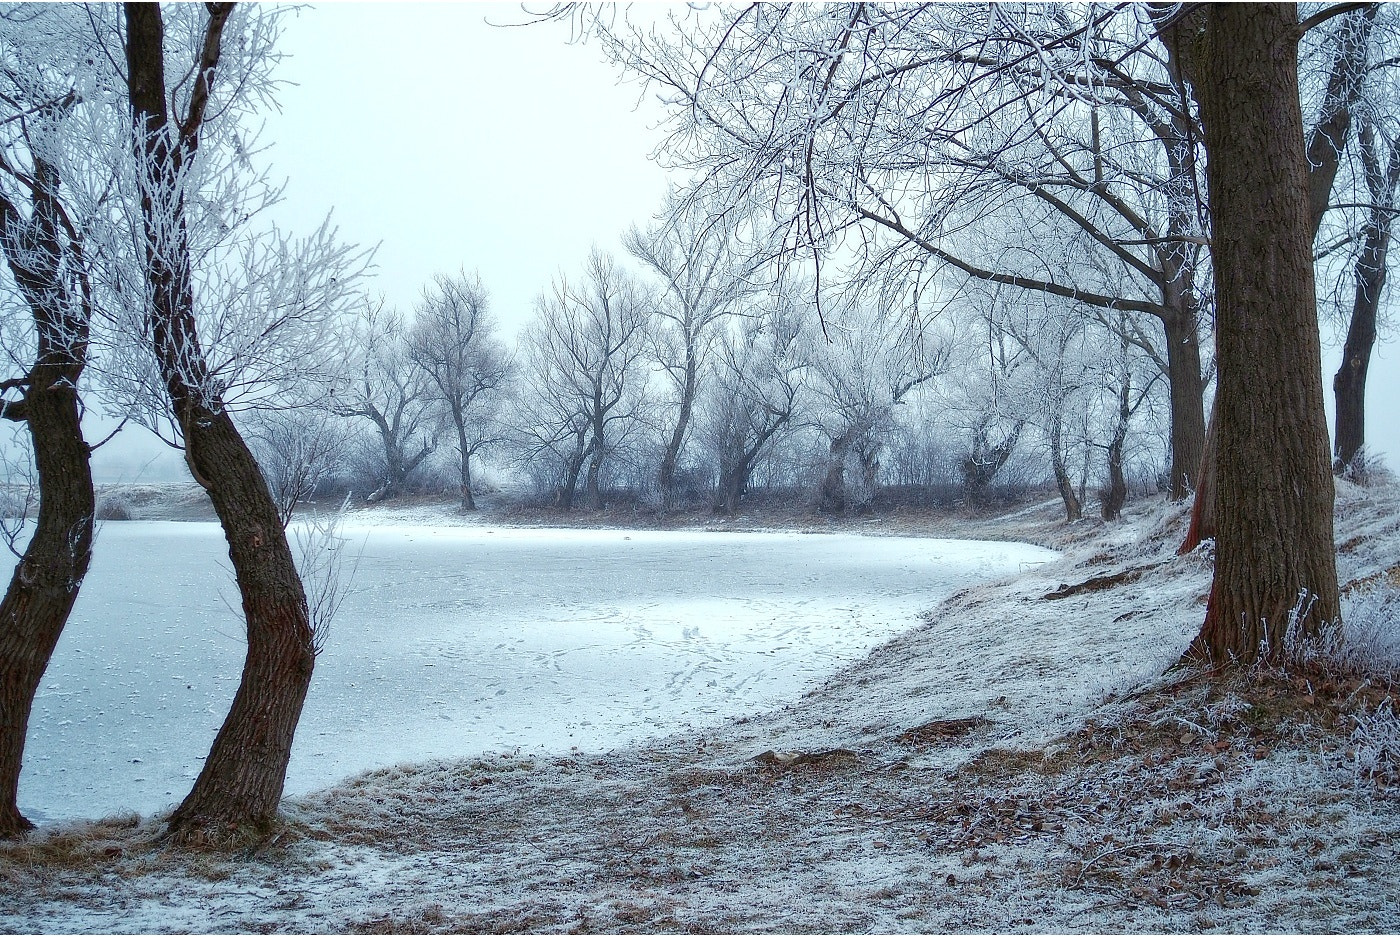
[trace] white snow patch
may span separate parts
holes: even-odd
[[[918,622],[917,616],[956,588],[1054,559],[1054,552],[1023,544],[843,535],[384,525],[346,527],[347,554],[360,553],[354,582],[320,658],[290,764],[286,793],[302,794],[374,767],[513,748],[601,750],[775,705]],[[20,791],[20,807],[30,818],[47,821],[131,811],[149,814],[178,802],[193,781],[238,683],[244,644],[221,528],[211,523],[125,522],[103,525],[91,571],[35,701]]]

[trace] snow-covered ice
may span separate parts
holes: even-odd
[[[319,662],[289,769],[287,793],[305,793],[371,767],[514,748],[598,750],[772,706],[917,623],[919,614],[962,585],[1019,571],[1057,555],[1025,544],[847,535],[428,526],[376,526],[345,529],[356,577]],[[20,789],[20,808],[37,821],[89,817],[122,811],[154,812],[178,801],[190,787],[237,684],[244,649],[236,595],[219,526],[207,523],[127,522],[104,524],[89,577],[36,699]]]

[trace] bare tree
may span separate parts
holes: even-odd
[[[695,189],[711,204],[733,205],[749,198],[773,201],[790,252],[835,245],[853,226],[863,229],[862,267],[896,279],[970,278],[1148,318],[1129,334],[1152,351],[1172,382],[1173,496],[1185,497],[1192,486],[1205,436],[1198,323],[1207,304],[1198,275],[1206,234],[1196,164],[1195,128],[1174,63],[1151,38],[1150,25],[1096,8],[1077,15],[1051,5],[981,8],[939,4],[833,4],[796,9],[758,5],[686,20],[684,31],[615,30],[610,48],[619,60],[664,87],[680,104],[671,143],[680,160],[701,169]],[[989,211],[1020,202],[1036,215],[1037,241],[1075,242],[1074,263],[1036,266],[1008,263]]]
[[[427,396],[435,402],[455,431],[460,470],[460,501],[462,511],[476,510],[472,489],[471,460],[480,450],[501,440],[501,424],[494,418],[494,403],[498,403],[499,393],[511,370],[509,355],[494,335],[495,323],[489,312],[488,295],[478,276],[462,273],[455,277],[438,276],[433,287],[425,290],[408,337],[408,357],[428,377]]]
[[[679,36],[658,29],[619,42],[619,59],[677,93],[675,146],[696,167],[699,184],[720,188],[729,205],[763,198],[787,227],[789,252],[820,250],[854,225],[873,225],[906,238],[921,231],[902,221],[911,198],[876,172],[920,170],[945,149],[1001,132],[1012,104],[1032,119],[1093,103],[1087,89],[1127,90],[1123,75],[1162,112],[1192,122],[1191,103],[1164,71],[1176,67],[1199,100],[1208,181],[1208,218],[1217,306],[1220,531],[1211,606],[1197,650],[1214,661],[1255,659],[1265,632],[1273,654],[1293,608],[1304,633],[1337,616],[1336,574],[1330,538],[1332,478],[1317,476],[1319,450],[1327,469],[1311,256],[1310,182],[1298,92],[1297,43],[1311,28],[1356,8],[1346,4],[1323,9],[1300,24],[1294,7],[1265,4],[1141,8],[1137,7],[836,5],[799,11],[756,5],[715,13],[710,26]],[[972,277],[979,274],[931,239],[935,229],[917,242],[927,255]],[[1086,160],[1062,168],[1098,187],[1099,154],[1091,148]],[[1207,231],[1182,232],[1143,229],[1136,240],[1202,238]],[[1039,118],[1016,122],[1028,140],[1047,126]],[[965,218],[920,214],[956,227]],[[1085,303],[1085,290],[1065,289],[1065,298]],[[1282,505],[1266,491],[1297,493]],[[929,173],[932,195],[943,187],[937,174]]]
[[[808,381],[814,403],[815,420],[828,444],[824,470],[817,494],[818,511],[834,514],[866,507],[874,495],[884,437],[892,428],[894,413],[911,391],[935,377],[946,365],[948,350],[942,339],[912,328],[910,319],[891,310],[862,307],[858,298],[846,310],[844,316],[827,322],[824,337],[816,339],[810,355],[812,380]]]
[[[747,490],[756,467],[780,433],[792,425],[808,367],[810,347],[803,324],[810,312],[787,291],[774,293],[753,315],[738,319],[720,335],[706,395],[700,433],[718,463],[718,478],[713,504],[716,513],[733,515]]]
[[[667,289],[665,300],[658,305],[652,335],[657,361],[675,388],[674,415],[664,445],[657,481],[664,509],[674,508],[676,471],[689,429],[705,363],[717,324],[734,309],[737,302],[755,291],[754,278],[763,262],[752,249],[745,256],[738,241],[735,221],[722,220],[717,223],[686,210],[686,206],[671,198],[663,212],[664,221],[644,232],[634,226],[624,237],[626,249],[663,280]]]
[[[76,70],[72,44],[41,42],[63,10],[35,10],[27,23],[0,15],[0,42],[9,52],[0,68],[0,243],[10,276],[4,291],[19,296],[32,326],[21,347],[8,349],[22,374],[0,381],[5,397],[0,400],[0,416],[25,425],[37,476],[38,510],[36,522],[0,604],[0,837],[15,837],[34,825],[18,811],[17,799],[23,749],[35,694],[91,561],[95,505],[88,446],[82,434],[79,390],[86,362],[92,315],[93,292],[81,225],[65,183],[74,150],[83,148],[67,126],[78,102]],[[37,45],[56,54],[37,65],[24,56]]]
[[[298,504],[312,497],[324,481],[331,477],[343,460],[349,441],[343,422],[321,407],[308,406],[283,409],[261,409],[252,412],[248,418],[248,439],[278,507],[284,529],[291,520]]]
[[[1217,512],[1216,567],[1205,623],[1192,646],[1192,654],[1218,663],[1278,656],[1291,623],[1306,635],[1340,616],[1332,525],[1333,486],[1324,411],[1312,253],[1314,226],[1298,83],[1297,42],[1303,33],[1293,4],[1221,5],[1174,14],[1158,24],[1164,38],[1176,51],[1199,102],[1205,134],[1217,302]]]
[[[581,472],[589,508],[602,508],[603,469],[620,441],[636,429],[645,403],[643,363],[647,352],[647,328],[652,310],[634,282],[609,256],[595,250],[589,259],[581,285],[575,286],[562,276],[537,301],[537,317],[522,338],[523,379],[519,447],[528,459],[548,454],[558,461],[556,504],[565,510],[572,508]]]
[[[373,427],[378,443],[376,451],[379,486],[366,497],[371,503],[391,499],[404,492],[414,472],[437,449],[439,421],[430,390],[430,376],[413,360],[406,323],[400,313],[387,308],[382,300],[362,307],[349,327],[359,352],[343,387],[335,393],[331,410],[341,416],[366,419]]]
[[[247,626],[247,654],[239,689],[192,790],[171,816],[170,829],[180,836],[218,839],[265,831],[276,815],[296,727],[312,674],[316,651],[308,604],[275,502],[253,455],[233,421],[224,394],[238,383],[238,375],[213,367],[201,335],[198,292],[219,270],[195,263],[206,225],[228,227],[200,184],[218,178],[208,142],[230,142],[239,98],[265,90],[261,70],[268,65],[275,12],[252,6],[236,14],[232,3],[172,9],[181,26],[167,35],[165,10],[154,4],[131,3],[124,7],[126,87],[132,131],[139,240],[143,254],[139,279],[143,330],[172,424],[182,442],[191,474],[208,491],[226,535]],[[329,310],[344,288],[333,271],[301,267],[285,280],[294,290],[264,312],[280,319],[284,336],[291,333],[288,323],[309,321],[308,309]],[[255,327],[234,329],[233,344],[265,349],[273,343]],[[245,369],[268,358],[246,353],[238,357]],[[217,347],[221,335],[207,332],[203,337]],[[293,352],[314,354],[314,342]],[[181,58],[167,61],[167,44]]]

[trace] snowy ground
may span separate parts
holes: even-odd
[[[956,588],[1055,558],[1051,551],[1021,544],[804,534],[533,529],[382,524],[347,526],[346,565],[355,565],[354,581],[320,659],[289,769],[287,793],[304,794],[373,767],[519,748],[539,751],[600,750],[770,707],[917,623],[917,615]],[[108,522],[100,532],[95,562],[36,700],[20,790],[20,808],[38,822],[171,807],[189,789],[235,689],[244,651],[222,534],[216,523]]]
[[[1392,717],[1393,683],[1331,665],[1286,675],[1259,671],[1228,681],[1177,671],[1161,676],[1199,624],[1210,575],[1209,548],[1177,558],[1183,511],[1161,503],[1136,504],[1125,524],[1063,526],[1052,503],[1002,519],[1003,529],[1062,547],[1064,558],[952,594],[925,619],[786,703],[608,752],[503,753],[378,770],[287,803],[289,823],[276,841],[252,854],[225,855],[174,848],[159,838],[160,824],[127,820],[51,827],[30,842],[0,849],[0,929],[23,931],[950,932],[1284,931],[1393,932],[1400,928],[1400,724]],[[1400,490],[1342,487],[1337,500],[1339,571],[1348,588],[1348,618],[1375,647],[1400,649],[1395,619],[1400,581]]]

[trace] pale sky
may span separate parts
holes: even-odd
[[[645,226],[664,200],[667,176],[648,156],[660,141],[660,108],[650,96],[639,109],[640,86],[622,82],[596,45],[571,45],[568,24],[547,22],[507,29],[487,23],[523,23],[522,7],[513,3],[336,3],[304,9],[287,17],[280,47],[287,56],[278,68],[280,113],[268,113],[262,138],[275,177],[288,180],[284,199],[272,218],[288,230],[310,233],[329,210],[343,240],[378,247],[372,292],[380,292],[407,312],[436,273],[479,270],[507,337],[533,315],[533,300],[559,271],[579,271],[594,244],[621,256],[620,234],[631,224]],[[153,449],[149,432],[132,427],[95,457],[101,481],[183,480],[187,473],[178,454],[163,445]]]
[[[286,199],[274,212],[276,222],[296,232],[310,232],[330,210],[344,240],[378,247],[376,276],[370,288],[407,312],[435,273],[479,270],[508,338],[531,317],[534,298],[558,271],[578,271],[593,244],[621,255],[620,234],[633,222],[644,226],[663,201],[667,176],[649,156],[661,141],[660,106],[634,83],[625,83],[595,45],[570,45],[568,24],[547,23],[511,28],[492,26],[526,19],[518,3],[336,3],[307,8],[287,17],[280,47],[287,57],[279,67],[281,113],[268,113],[263,138],[275,176],[287,179]],[[98,453],[93,463],[101,481],[184,480],[187,474],[178,455],[135,427]],[[1400,345],[1379,345],[1371,363],[1367,441],[1400,470]],[[1331,378],[1340,356],[1334,340],[1324,360],[1325,397],[1331,414]]]

